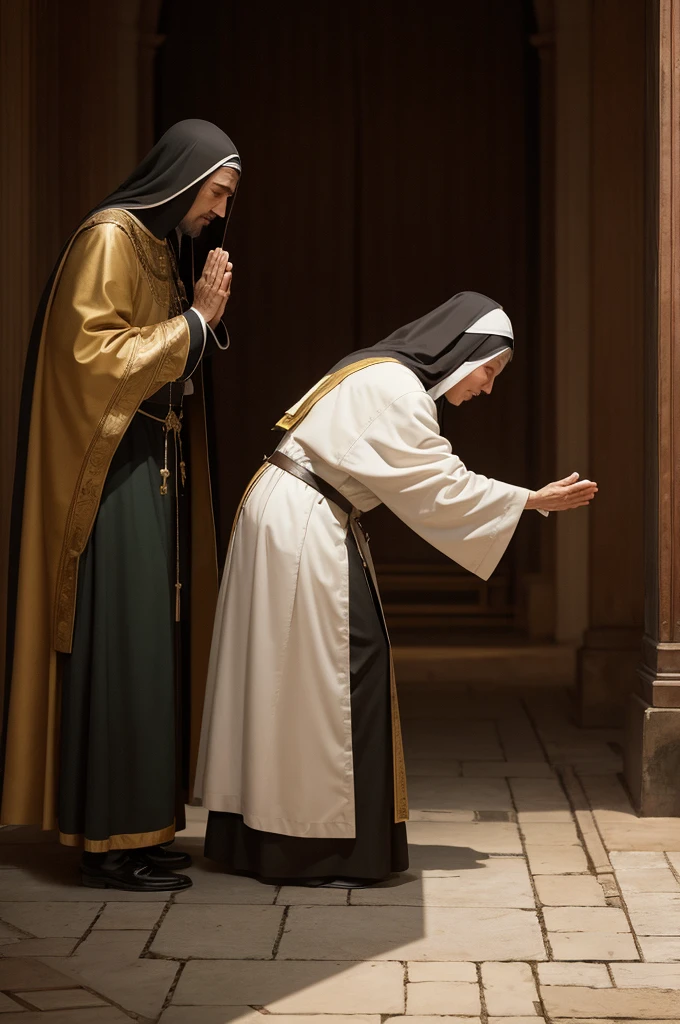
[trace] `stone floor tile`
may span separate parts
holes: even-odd
[[[535,884],[539,898],[544,905],[553,906],[606,906],[606,901],[601,886],[595,877],[590,875],[545,875],[535,877]]]
[[[668,867],[668,862],[662,852],[636,851],[610,851],[609,858],[612,866],[616,872],[623,870],[642,870],[663,869]]]
[[[223,1006],[171,1006],[162,1013],[159,1019],[159,1024],[230,1024],[234,1022],[241,1024],[262,1024],[262,1013],[247,1006],[242,1007],[227,1005]],[[365,1016],[365,1024],[379,1024],[381,1018],[377,1016]],[[333,1023],[343,1021],[345,1019],[335,1017]],[[311,1024],[314,1019],[310,1016],[309,1020]],[[300,1024],[299,1018],[296,1024]]]
[[[160,1017],[159,1024],[230,1024],[234,1022],[241,1024],[262,1024],[263,1014],[248,1007],[226,1006],[186,1007],[170,1006]],[[307,1014],[303,1015],[277,1014],[275,1018],[275,1024],[381,1024],[381,1015],[359,1014],[348,1015],[332,1013],[333,1014]],[[390,1017],[390,1021],[405,1019],[402,1017]],[[414,1020],[409,1018],[412,1024]]]
[[[537,824],[541,823],[554,824],[571,824],[573,821],[573,816],[570,810],[545,810],[543,811],[519,811],[517,814],[517,820],[523,828],[527,824]]]
[[[613,964],[612,971],[615,983],[620,988],[641,988],[680,989],[680,964],[638,963],[630,963],[628,964]]]
[[[425,720],[405,720],[404,725],[404,744],[407,764],[415,758],[449,759],[455,761],[480,760],[504,760],[504,754],[499,742],[495,726],[492,722],[467,722],[462,725],[441,719],[437,728],[433,728],[434,722],[430,719]]]
[[[87,939],[77,948],[74,956],[66,958],[54,958],[53,963],[62,972],[76,982],[93,989],[128,1010],[146,1017],[153,1017],[159,1013],[177,973],[178,964],[169,961],[139,958],[148,941],[148,931],[135,931],[129,930],[113,931],[101,930],[91,932]]]
[[[527,845],[526,851],[530,869],[533,875],[580,873],[588,871],[587,859],[583,850],[580,846],[571,846],[557,845],[549,846]]]
[[[410,779],[420,776],[443,776],[451,778],[458,777],[462,774],[460,761],[440,758],[413,758],[408,765],[408,775]]]
[[[538,972],[540,985],[556,985],[563,986],[574,985],[582,987],[604,988],[613,987],[606,964],[576,962],[568,963],[550,962],[538,964]]]
[[[530,1015],[535,1013],[538,1000],[533,974],[530,966],[525,963],[499,963],[487,962],[482,964],[481,973],[487,1011],[491,1016]]]
[[[535,903],[530,877],[522,858],[489,858],[475,868],[451,873],[444,877],[436,876],[417,877],[407,882],[404,876],[375,887],[352,892],[351,902],[353,906],[366,906],[387,905],[398,906],[483,907],[509,907],[534,909]]]
[[[645,960],[651,962],[659,962],[666,963],[676,961],[680,961],[680,936],[638,936],[638,941],[642,950],[642,954]]]
[[[115,1007],[107,1006],[94,1008],[72,1009],[50,1012],[36,1011],[29,1011],[14,1013],[4,1013],[1,1019],[3,1024],[130,1024],[130,1017]]]
[[[596,872],[601,873],[613,873],[610,861],[593,816],[589,810],[575,810],[575,815],[582,839],[584,849]]]
[[[17,993],[16,994],[30,1004],[36,1009],[45,1011],[105,1006],[109,1005],[104,1000],[81,988],[46,991]]]
[[[542,989],[542,996],[548,1015],[555,1018],[606,1017],[616,1018],[625,1016],[633,1019],[646,1020],[657,1018],[666,1018],[671,1021],[680,1018],[680,991],[670,991],[646,989],[600,989],[590,988],[549,986]]]
[[[636,814],[628,796],[617,775],[611,773],[590,775],[580,769],[579,776],[594,815],[598,823],[611,822],[625,822],[632,819],[636,819]]]
[[[561,845],[572,846],[570,845],[580,846],[579,838],[574,824],[565,822],[556,823],[544,822],[522,822],[521,830],[528,845],[540,846]]]
[[[516,1016],[488,1017],[488,1024],[538,1024],[545,1019],[536,1015],[530,1016]]]
[[[0,1014],[11,1012],[18,1013],[22,1008],[18,1003],[9,996],[2,993],[0,993]]]
[[[411,983],[407,984],[407,995],[406,999],[407,1015],[435,1015],[439,1014],[454,1015],[470,1015],[479,1014],[481,1009],[479,988],[477,984],[441,981]]]
[[[462,773],[464,777],[479,778],[499,777],[528,779],[531,778],[554,778],[554,772],[550,765],[542,760],[517,762],[503,761],[472,761],[464,762],[462,766]]]
[[[487,810],[512,811],[512,804],[507,783],[504,778],[458,778],[414,776],[409,781],[409,802],[413,809],[468,811],[482,811]]]
[[[529,719],[523,709],[519,709],[516,713],[500,716],[496,723],[503,747],[504,753],[508,760],[541,760],[544,756],[543,748]]]
[[[389,1024],[442,1024],[442,1022],[451,1022],[451,1024],[481,1024],[481,1018],[477,1016],[441,1015],[413,1015],[389,1017]],[[532,1024],[536,1024],[535,1018]]]
[[[178,971],[178,963],[171,961],[148,959],[125,959],[112,955],[96,955],[92,952],[88,955],[53,960],[59,969],[73,980],[96,991],[125,1009],[144,1017],[155,1018],[160,1012]],[[103,931],[95,934],[99,937],[116,934]]]
[[[413,982],[436,981],[465,982],[472,983],[477,982],[477,968],[475,963],[455,962],[426,962],[410,961],[407,966],[408,974],[408,981]]]
[[[157,933],[150,950],[160,955],[180,957],[239,959],[249,958],[264,959],[271,957],[278,934],[284,908],[270,906],[229,906],[219,905],[176,905],[170,908]],[[322,912],[345,911],[350,908],[319,908]]]
[[[543,912],[546,925],[549,931],[582,932],[630,933],[630,928],[625,913],[620,909],[612,907],[546,907]]]
[[[604,844],[608,850],[627,851],[663,851],[680,852],[680,818],[631,818],[624,821],[598,821]]]
[[[0,919],[38,938],[80,936],[89,928],[102,906],[102,901],[70,903],[64,902],[8,902],[0,903]]]
[[[617,869],[616,874],[616,879],[624,895],[648,893],[675,893],[680,895],[680,887],[671,869],[667,865],[663,868],[649,869]]]
[[[29,959],[0,959],[0,991],[17,991],[65,987],[72,987],[69,978],[59,970],[35,960]]]
[[[2,946],[19,942],[25,935],[12,926],[4,924],[0,920],[0,946]]]
[[[197,858],[192,868],[185,871],[194,881],[193,887],[176,894],[175,903],[200,904],[267,905],[273,904],[278,888],[247,877],[231,875],[203,858]]]
[[[94,925],[94,930],[141,930],[150,931],[156,924],[164,908],[156,904],[107,902],[101,914]]]
[[[185,967],[173,997],[173,1005],[187,1005],[191,1006],[229,1004],[264,1006],[271,1014],[289,1013],[398,1014],[404,1013],[404,969],[401,963],[365,962],[361,963],[268,961],[242,961],[209,962],[191,961]]]
[[[639,955],[632,934],[621,934],[578,932],[549,932],[549,939],[555,960],[574,961],[624,961],[639,960]]]
[[[145,930],[108,930],[92,931],[88,936],[77,948],[74,959],[80,961],[87,961],[94,964],[105,965],[116,962],[134,962],[140,957],[148,941],[150,929]]]
[[[632,925],[637,935],[658,935],[663,936],[676,935],[680,936],[680,894],[672,894],[648,893],[637,895],[626,895],[626,902]]]
[[[535,821],[572,821],[570,807],[564,791],[560,783],[556,778],[540,779],[511,778],[510,786],[517,811],[524,816],[524,820],[531,820],[531,815]],[[553,817],[562,814],[562,818]]]
[[[348,901],[348,891],[321,887],[317,888],[311,888],[303,886],[284,886],[280,890],[276,899],[276,905],[280,907],[291,906],[305,906],[326,905],[337,906],[346,905]]]
[[[77,937],[58,937],[56,938],[39,938],[25,939],[11,945],[2,946],[0,954],[4,957],[64,957],[72,954],[79,941]]]
[[[450,809],[442,810],[415,808],[411,807],[409,813],[409,822],[416,822],[422,821],[429,822],[441,822],[472,823],[477,820],[477,812],[470,810],[466,810]],[[511,812],[503,811],[498,812],[486,812],[491,813],[508,814]]]
[[[441,861],[445,860],[444,869],[450,871],[452,852],[459,858],[458,864],[453,863],[453,868],[461,867],[473,860],[478,860],[494,854],[522,854],[522,846],[517,825],[509,822],[487,822],[471,824],[419,822],[410,822],[407,827],[412,869],[421,869],[436,872]],[[482,857],[470,858],[471,851],[478,852]]]
[[[668,860],[677,873],[680,875],[680,853],[669,849],[666,853]]]
[[[568,1018],[555,1018],[552,1024],[640,1024],[641,1018],[638,1017],[634,1019],[617,1017],[615,1018],[599,1016],[595,1018],[591,1017]],[[663,1020],[644,1018],[644,1024],[676,1024],[676,1020],[670,1021],[667,1018]]]
[[[535,913],[523,910],[478,908],[349,907],[345,908],[291,908],[279,951],[279,959],[317,959],[346,960],[379,959],[444,961],[449,960],[473,961],[491,958],[496,960],[511,959],[541,960],[546,958],[538,922]]]
[[[75,871],[70,870],[60,878],[55,872],[53,880],[37,875],[29,868],[24,869],[10,867],[0,871],[0,902],[9,902],[42,903],[57,902],[72,903],[76,902],[91,903],[93,890],[80,885]],[[167,902],[168,894],[163,892],[153,893],[141,893],[116,891],[116,902]],[[50,846],[41,846],[37,849],[51,856],[53,852]]]

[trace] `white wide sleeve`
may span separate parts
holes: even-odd
[[[394,401],[372,421],[344,455],[340,465],[349,474],[365,486],[423,539],[465,568],[486,580],[497,566],[513,534],[530,493],[527,489],[507,484],[470,472],[453,452],[449,443],[439,432],[434,401],[424,392],[409,392]]]

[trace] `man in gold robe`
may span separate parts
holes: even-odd
[[[127,180],[80,224],[63,250],[39,306],[26,362],[15,481],[3,742],[2,823],[58,829],[62,844],[83,848],[82,881],[88,886],[136,891],[179,890],[192,882],[175,871],[190,864],[188,856],[168,847],[181,821],[197,737],[217,585],[217,572],[202,385],[203,361],[212,349],[226,348],[217,335],[231,286],[231,265],[222,244],[242,165],[234,145],[218,127],[192,119],[172,126]],[[191,271],[183,284],[178,265],[193,267],[193,239],[221,230],[195,285]]]

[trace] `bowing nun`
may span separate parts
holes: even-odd
[[[405,824],[408,808],[398,708],[388,639],[369,548],[358,516],[383,503],[429,544],[486,581],[496,568],[525,509],[564,510],[588,504],[598,488],[574,475],[536,491],[484,477],[466,468],[439,431],[436,401],[444,397],[455,406],[493,388],[495,379],[513,357],[511,321],[494,300],[465,291],[376,345],[347,356],[278,422],[286,436],[251,481],[238,511],[220,591],[213,638],[198,763],[196,793],[210,811],[204,852],[231,872],[251,875],[265,882],[348,888],[373,884],[409,866]]]

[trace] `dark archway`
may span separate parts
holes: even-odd
[[[244,485],[274,441],[269,427],[344,352],[374,341],[465,287],[488,293],[502,303],[514,321],[518,342],[516,359],[491,400],[474,403],[448,416],[447,431],[461,457],[479,473],[535,485],[534,369],[537,326],[538,162],[537,56],[530,45],[533,11],[525,1],[425,5],[420,11],[404,1],[336,6],[302,2],[287,8],[263,2],[221,5],[199,20],[187,0],[165,0],[160,29],[165,38],[157,59],[157,131],[183,116],[203,116],[221,124],[239,144],[245,172],[229,240],[236,273],[230,316],[235,346],[216,371],[221,458],[220,485],[222,517],[225,529]],[[382,509],[370,517],[391,625],[405,638],[468,639],[477,626],[507,635],[523,628],[522,578],[533,570],[538,523],[522,522],[518,538],[490,586],[455,568]]]

